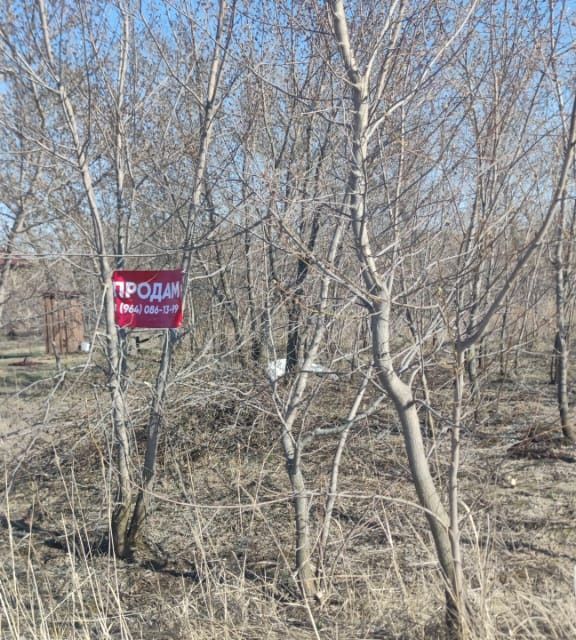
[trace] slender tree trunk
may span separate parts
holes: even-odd
[[[297,367],[300,355],[301,337],[301,327],[302,307],[304,303],[304,284],[309,272],[309,267],[308,262],[301,256],[298,260],[294,288],[289,294],[287,333],[286,366],[286,375],[292,375]],[[309,236],[307,240],[307,249],[309,253],[313,253],[320,228],[320,210],[317,208],[312,217]],[[316,175],[316,181],[318,181],[318,172],[323,159],[325,148],[325,144],[323,145]]]
[[[319,564],[324,570],[326,563],[328,542],[332,517],[337,497],[337,492],[341,460],[343,455],[349,434],[363,399],[372,374],[372,369],[370,369],[363,378],[361,386],[357,393],[347,417],[347,423],[340,436],[336,451],[333,458],[331,468],[329,485],[326,496],[324,518],[320,535],[319,552],[320,560]]]
[[[509,362],[508,343],[508,329],[507,325],[508,321],[508,317],[509,305],[505,302],[501,319],[501,323],[499,337],[499,375],[503,381],[507,379],[509,369],[508,360]]]
[[[165,398],[172,355],[172,348],[175,338],[174,330],[167,330],[164,337],[161,364],[157,376],[155,387],[155,393],[152,404],[146,432],[146,446],[144,462],[142,473],[142,483],[138,492],[127,535],[127,542],[130,549],[134,550],[143,529],[143,524],[150,509],[151,501],[151,492],[155,475],[155,465],[157,456],[159,435],[161,430],[164,413],[163,403]]]
[[[255,363],[261,362],[263,354],[263,346],[264,338],[262,330],[262,310],[258,310],[256,304],[254,288],[254,280],[252,260],[252,236],[249,230],[246,230],[244,234],[244,252],[246,275],[246,281],[249,317],[250,335],[250,360]]]
[[[26,215],[26,210],[22,202],[18,207],[4,247],[2,249],[3,259],[0,265],[0,327],[2,327],[5,305],[8,298],[8,285],[9,275],[12,268],[12,263],[14,255],[16,239],[23,229]]]
[[[560,207],[560,217],[556,240],[555,270],[556,282],[556,323],[557,329],[554,347],[555,373],[555,380],[561,429],[565,439],[572,443],[576,442],[576,426],[569,420],[568,375],[568,362],[569,358],[568,339],[568,331],[566,321],[566,292],[565,279],[566,269],[564,253],[565,213],[565,206],[563,201]]]
[[[203,188],[213,134],[214,120],[220,106],[217,97],[222,71],[228,50],[234,20],[235,4],[234,0],[229,8],[226,0],[220,0],[217,30],[204,100],[198,106],[201,113],[201,127],[192,190],[191,201],[188,214],[181,265],[183,276],[183,288],[182,297],[185,301],[188,291],[188,281],[193,251],[193,232],[196,222],[196,215],[200,207]],[[147,427],[147,439],[141,483],[136,500],[136,508],[129,518],[129,526],[124,528],[125,546],[132,550],[143,533],[143,528],[151,507],[151,492],[154,480],[158,443],[165,413],[165,404],[169,372],[175,346],[178,341],[174,335],[167,333],[164,338],[162,354],[156,378],[153,401],[150,409]]]
[[[475,403],[479,402],[480,395],[479,366],[480,357],[476,349],[476,345],[472,345],[466,352],[466,368],[470,384],[472,398]],[[481,265],[484,259],[480,256],[478,259],[479,263],[475,269],[472,290],[472,305],[469,324],[472,330],[477,320],[477,315],[478,301],[480,297],[481,279]],[[469,242],[467,247],[467,251],[471,250],[473,236],[477,235],[476,234],[475,224],[471,223]]]
[[[554,337],[554,342],[553,347],[552,354],[550,362],[550,384],[557,385],[558,376],[559,362],[558,362],[561,349],[561,338],[557,330]]]
[[[454,575],[451,586],[453,591],[447,596],[447,619],[448,627],[457,638],[465,638],[467,633],[466,608],[460,539],[459,508],[459,488],[460,442],[463,401],[465,361],[464,352],[457,352],[456,357],[454,388],[453,415],[451,435],[451,450],[449,476],[449,506],[451,555],[454,571]]]
[[[296,553],[295,551],[296,567],[299,584],[303,597],[308,600],[317,596],[316,572],[312,559],[312,547],[310,533],[310,525],[309,516],[310,500],[301,467],[300,451],[296,445],[290,431],[285,429],[282,438],[287,470],[293,493],[292,502],[294,510]]]
[[[104,314],[107,358],[108,362],[108,382],[111,398],[111,411],[114,434],[116,469],[118,477],[116,498],[112,516],[111,526],[114,551],[118,556],[123,557],[127,554],[127,548],[125,543],[130,514],[132,495],[132,486],[130,470],[130,443],[128,435],[128,410],[124,396],[122,379],[123,359],[115,322],[115,309],[111,270],[106,252],[104,227],[90,170],[87,154],[87,147],[81,139],[74,106],[69,96],[66,84],[60,80],[58,86],[59,99],[69,132],[72,138],[77,168],[79,170],[91,217],[93,232],[93,242],[99,269],[100,280],[104,293]],[[38,0],[46,55],[55,77],[58,77],[58,66],[54,58],[46,10],[44,0]]]

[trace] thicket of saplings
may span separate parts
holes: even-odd
[[[288,480],[282,446],[282,410],[300,373],[271,381],[268,357],[256,363],[234,351],[232,333],[212,349],[198,350],[192,335],[181,341],[173,366],[166,418],[158,456],[156,486],[144,536],[130,561],[119,560],[112,551],[109,528],[114,506],[114,440],[101,367],[106,365],[102,354],[95,351],[91,367],[71,360],[62,375],[12,391],[6,399],[38,432],[6,443],[3,518],[0,631],[5,638],[275,638],[427,638],[444,636],[443,585],[424,515],[416,500],[396,414],[372,378],[344,442],[342,429],[368,369],[369,353],[346,326],[334,335],[350,337],[346,343],[335,344],[321,357],[328,372],[311,374],[295,434],[308,442],[302,450],[317,591],[314,599],[303,598],[295,567],[293,489]],[[519,447],[534,435],[558,434],[554,386],[549,384],[552,338],[548,324],[536,313],[527,328],[521,315],[507,327],[505,347],[495,329],[481,347],[478,396],[468,391],[461,477],[463,561],[468,590],[472,638],[569,638],[574,634],[573,529],[572,466],[557,457],[518,454]],[[421,383],[417,395],[427,450],[437,480],[446,492],[449,455],[448,419],[453,393],[450,358],[441,345],[431,346],[426,368],[428,391],[438,412],[428,415]],[[149,393],[160,351],[160,336],[129,352],[127,393],[134,450],[143,452]],[[398,321],[396,347],[408,346],[410,332]],[[512,338],[519,326],[525,327],[521,344]],[[340,467],[336,485],[332,484],[335,465]]]

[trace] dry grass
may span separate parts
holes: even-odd
[[[27,423],[43,429],[26,441],[23,455],[21,438],[3,437],[5,487],[0,508],[0,637],[8,640],[90,638],[137,639],[416,639],[443,638],[443,591],[425,521],[416,505],[401,440],[392,414],[386,410],[358,428],[351,436],[341,471],[340,494],[322,567],[327,597],[322,605],[305,606],[298,598],[294,575],[290,494],[278,440],[278,431],[265,385],[253,394],[256,383],[244,378],[245,390],[208,377],[180,383],[161,449],[155,512],[149,523],[147,541],[132,564],[116,560],[107,552],[111,471],[108,462],[112,445],[104,392],[94,387],[99,377],[86,371],[80,379],[70,375],[53,395],[47,412],[47,388],[37,386],[29,390],[11,434]],[[561,461],[509,459],[506,450],[532,424],[554,422],[553,396],[543,377],[507,383],[496,406],[497,384],[481,409],[480,422],[466,434],[462,474],[463,542],[470,602],[475,614],[475,638],[560,639],[576,637],[574,575],[576,561],[575,500],[576,467]],[[305,461],[315,523],[323,516],[323,494],[335,442],[328,440],[316,443]],[[325,383],[324,396],[306,416],[309,424],[333,420],[347,409],[347,382]],[[431,456],[440,482],[447,464],[446,443],[441,436]],[[144,415],[135,411],[134,442],[140,442]],[[142,389],[134,388],[135,408]]]

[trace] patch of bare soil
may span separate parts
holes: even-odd
[[[210,381],[197,381],[197,387],[178,390],[187,401],[176,402],[162,441],[154,506],[145,541],[132,564],[112,558],[107,525],[112,507],[113,470],[109,464],[113,443],[104,390],[88,379],[58,390],[46,415],[46,391],[26,400],[58,438],[28,442],[26,455],[3,456],[7,483],[0,508],[0,634],[2,638],[281,639],[408,639],[443,638],[443,590],[424,516],[416,503],[397,422],[388,407],[352,432],[342,464],[339,492],[328,546],[317,558],[325,595],[323,602],[307,606],[300,600],[294,577],[294,550],[291,496],[279,442],[279,428],[266,392],[220,395],[217,402],[206,402]],[[470,415],[464,440],[462,471],[462,541],[469,600],[476,622],[474,638],[570,638],[574,636],[576,533],[574,528],[576,465],[563,460],[512,457],[509,450],[536,424],[554,424],[555,412],[552,389],[540,383],[510,383],[507,389],[487,387],[487,399],[474,420]],[[311,515],[315,528],[322,521],[326,487],[336,440],[314,442],[306,458],[306,475],[312,498]],[[350,392],[343,381],[325,384],[326,400],[307,417],[310,425],[329,424],[345,413]],[[436,439],[426,440],[435,475],[443,489],[448,463],[449,433],[440,425]],[[135,411],[133,441],[141,448],[144,416]]]

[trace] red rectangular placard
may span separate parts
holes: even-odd
[[[131,271],[123,270],[114,272],[112,277],[115,302],[115,319],[118,326],[124,328],[147,328],[160,329],[177,328],[182,325],[183,310],[182,306],[183,275],[181,270],[152,271]]]

